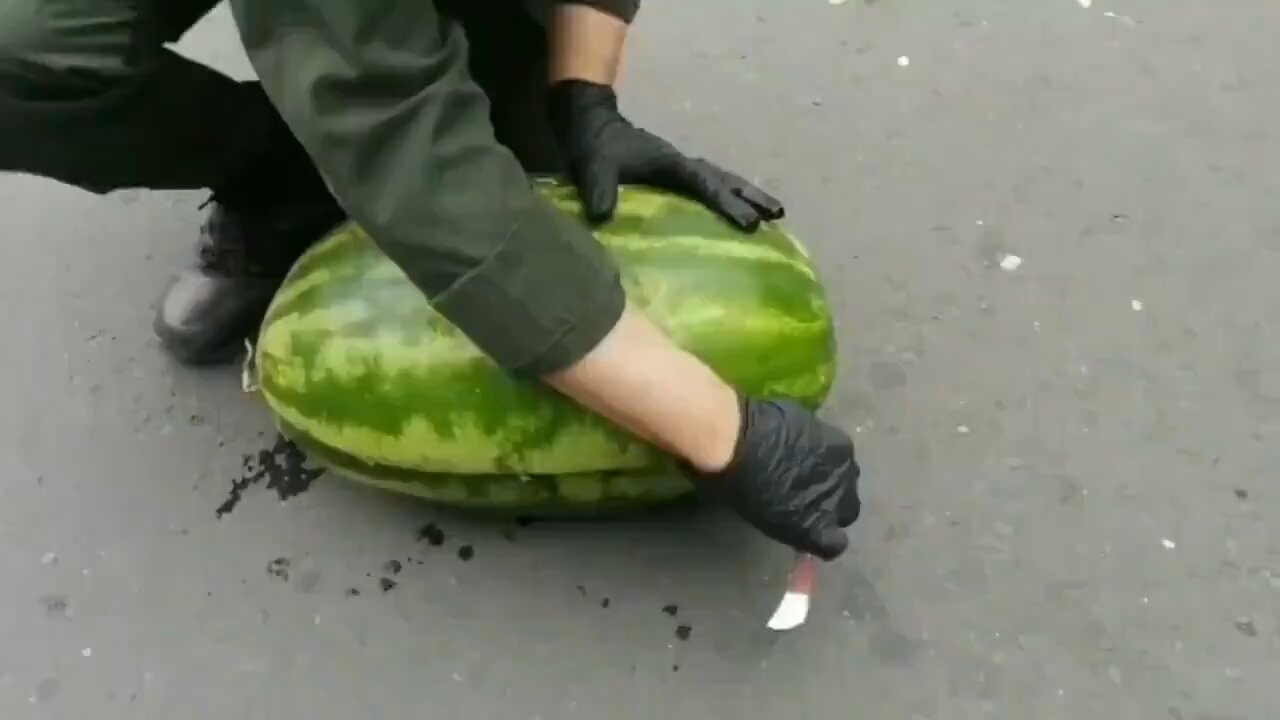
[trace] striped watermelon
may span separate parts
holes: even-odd
[[[517,378],[499,368],[439,313],[359,227],[349,224],[336,230],[299,258],[276,295],[261,328],[253,358],[262,395],[286,434],[318,459],[361,481],[453,504],[502,506],[596,504],[615,497],[627,502],[671,498],[688,492],[690,485],[672,471],[668,457],[539,383]],[[817,408],[829,392],[834,376],[834,338],[826,297],[801,245],[776,224],[743,234],[697,203],[649,188],[623,187],[615,219],[595,232],[618,264],[629,299],[684,348],[700,357],[730,383],[750,394],[788,397]],[[574,188],[545,179],[535,186],[557,207],[578,217],[580,210]]]

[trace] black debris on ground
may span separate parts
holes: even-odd
[[[278,557],[268,563],[267,570],[268,574],[273,576],[286,582],[289,578],[289,570],[292,563],[289,559],[282,557]]]
[[[418,540],[425,540],[430,546],[440,546],[444,543],[446,538],[445,534],[438,526],[433,523],[428,523],[419,529]]]
[[[249,487],[265,482],[268,489],[275,490],[280,500],[287,500],[308,490],[316,479],[324,474],[324,469],[308,467],[306,455],[294,444],[278,434],[273,447],[260,450],[255,454],[243,455],[241,475],[232,482],[232,487],[226,499],[216,510],[216,516],[220,518],[234,510]]]

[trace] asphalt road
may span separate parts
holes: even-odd
[[[866,511],[844,560],[823,568],[809,625],[781,637],[764,629],[790,557],[726,517],[681,516],[615,525],[480,525],[305,471],[277,445],[263,406],[241,393],[234,369],[194,372],[168,362],[150,334],[151,305],[168,274],[188,261],[201,195],[126,193],[101,198],[32,178],[0,178],[3,371],[0,376],[0,718],[543,718],[1150,718],[1162,720],[1265,720],[1280,709],[1280,488],[1279,182],[1280,6],[1265,2],[1026,0],[651,2],[633,32],[623,103],[636,121],[763,182],[787,200],[791,224],[816,254],[839,316],[843,368],[828,413],[854,432],[865,468]],[[214,15],[182,47],[240,75],[246,71],[225,14]]]

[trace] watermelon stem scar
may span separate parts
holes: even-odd
[[[258,380],[254,349],[251,341],[247,337],[244,341],[246,352],[246,356],[243,362],[241,370],[241,383],[242,391],[246,393],[256,393],[260,388],[260,384]]]

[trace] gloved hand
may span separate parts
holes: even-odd
[[[701,202],[743,230],[755,232],[762,220],[776,220],[783,216],[785,210],[779,201],[745,180],[700,158],[687,157],[665,140],[634,126],[619,113],[616,96],[611,87],[582,80],[564,80],[553,85],[548,96],[551,126],[567,165],[570,178],[577,187],[590,221],[596,223],[609,219],[616,208],[619,183],[642,184],[666,190]]]
[[[797,402],[747,399],[742,402],[743,423],[737,447],[728,466],[718,473],[700,475],[698,485],[713,497],[718,498],[770,538],[825,560],[833,560],[845,551],[849,542],[845,530],[859,518],[861,507],[857,486],[860,473],[850,436],[814,416]]]

